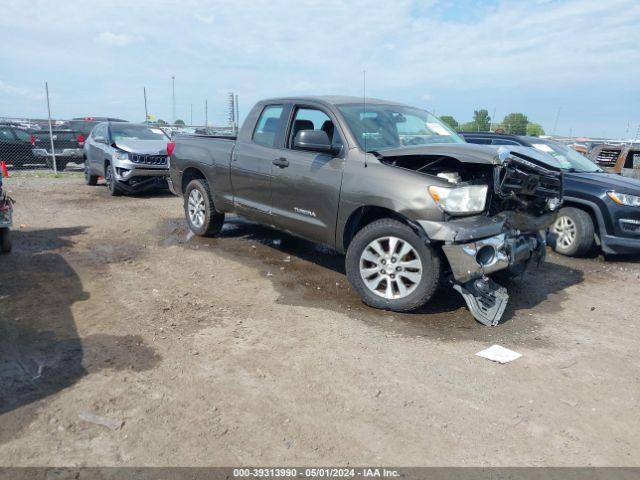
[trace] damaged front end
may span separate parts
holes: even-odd
[[[469,155],[469,151],[460,150],[467,156],[458,155],[454,152],[422,152],[421,156],[386,158],[382,160],[386,163],[446,179],[453,184],[451,189],[474,185],[488,185],[486,201],[480,213],[471,215],[450,214],[445,210],[443,220],[416,220],[431,242],[440,244],[450,267],[449,279],[455,290],[462,294],[471,312],[478,321],[489,326],[498,325],[509,298],[506,290],[488,277],[492,274],[503,270],[515,275],[521,275],[531,263],[538,264],[545,259],[546,245],[545,230],[554,221],[563,196],[563,182],[562,171],[553,165],[553,160],[519,147],[508,149],[501,147],[497,150],[486,147],[485,152],[491,151],[491,158],[478,155]]]

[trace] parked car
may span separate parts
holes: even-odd
[[[161,129],[144,125],[125,122],[102,122],[94,128],[84,144],[85,170],[85,180],[88,185],[96,185],[99,177],[104,177],[111,195],[119,195],[125,193],[131,193],[153,187],[166,186],[166,179],[168,175],[168,156],[167,149],[170,139]]]
[[[97,125],[102,122],[108,121],[117,122],[126,122],[126,120],[116,119],[118,118],[102,117],[83,117],[79,118],[75,118],[68,122],[69,129],[78,132],[78,141],[84,141],[90,134],[92,129]]]
[[[78,132],[67,130],[52,130],[53,142],[53,146],[55,154],[57,170],[64,170],[69,162],[80,164],[84,162],[83,154],[84,140],[79,138]],[[31,140],[33,147],[33,153],[36,158],[44,162],[50,168],[52,168],[53,157],[51,145],[51,136],[48,130],[31,131]]]
[[[596,146],[589,154],[589,158],[608,172],[619,174],[630,177],[640,179],[640,145],[636,144],[616,145],[605,144]]]
[[[37,161],[33,153],[33,149],[31,133],[28,130],[7,124],[0,124],[0,161],[5,161],[7,165],[13,168],[22,168],[35,165]]]
[[[397,311],[411,311],[427,303],[443,280],[447,279],[463,296],[475,318],[487,325],[497,325],[509,298],[506,291],[487,276],[503,269],[517,274],[544,258],[545,244],[539,231],[552,223],[562,195],[562,172],[546,154],[516,146],[509,150],[467,144],[458,135],[428,112],[393,102],[349,97],[301,97],[264,100],[254,106],[236,138],[192,135],[177,136],[170,163],[170,189],[184,198],[184,211],[190,230],[197,235],[210,236],[220,232],[226,213],[234,212],[250,219],[346,253],[346,277],[365,302],[373,307]]]
[[[640,181],[607,172],[585,157],[571,149],[554,141],[535,137],[522,137],[511,135],[500,135],[489,133],[463,133],[464,138],[471,143],[490,141],[492,145],[520,145],[529,147],[554,156],[563,170],[565,178],[564,189],[564,203],[555,222],[550,229],[549,244],[559,253],[571,256],[584,255],[596,245],[609,254],[631,253],[640,251]]]

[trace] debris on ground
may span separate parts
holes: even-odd
[[[81,412],[78,417],[88,422],[106,427],[114,431],[118,430],[124,425],[124,421],[120,420],[112,419],[104,417],[88,412]]]
[[[522,356],[522,354],[516,352],[508,349],[499,345],[493,345],[488,348],[477,353],[476,355],[502,364],[510,362]]]

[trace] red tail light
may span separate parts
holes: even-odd
[[[172,141],[168,143],[166,149],[167,149],[167,153],[170,157],[172,155],[175,149],[176,145],[177,144],[173,141]]]
[[[77,136],[77,141],[79,145],[80,146],[84,146],[85,140],[86,140],[84,135],[82,133],[78,133]]]
[[[31,134],[30,139],[31,145],[34,146],[35,146],[36,140],[36,138],[34,134]]]

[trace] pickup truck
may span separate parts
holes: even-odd
[[[507,291],[488,276],[499,271],[521,275],[529,264],[542,261],[546,252],[543,232],[554,221],[563,196],[563,176],[553,157],[520,146],[498,147],[469,144],[429,112],[390,101],[348,97],[327,96],[279,98],[261,101],[252,108],[237,136],[178,135],[170,149],[170,190],[184,198],[184,211],[189,228],[195,235],[210,236],[220,233],[226,213],[234,213],[291,234],[326,245],[345,255],[345,269],[349,281],[368,306],[400,312],[414,310],[428,302],[440,285],[449,284],[462,295],[475,319],[486,325],[497,325],[508,300]]]

